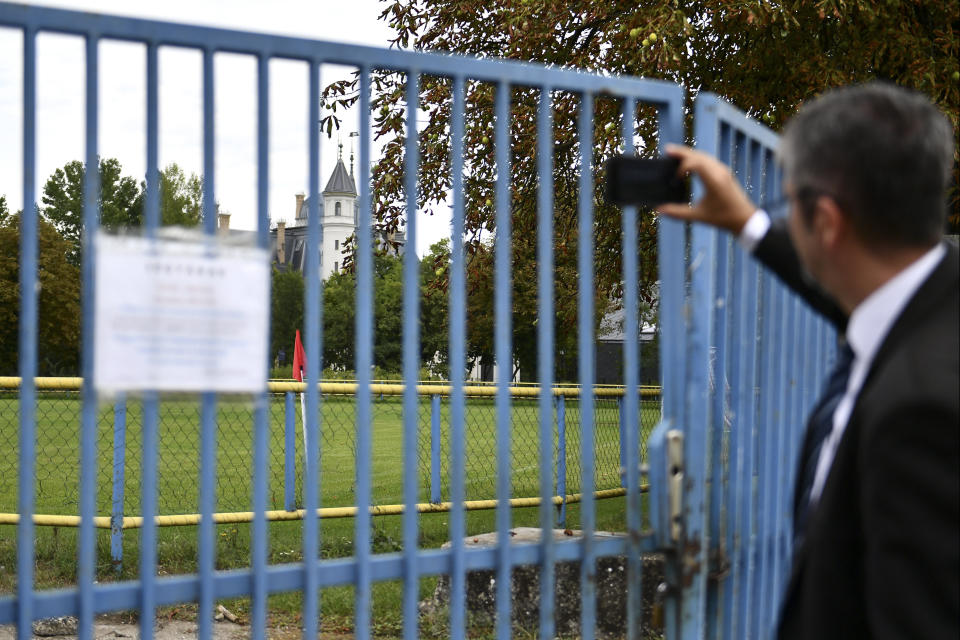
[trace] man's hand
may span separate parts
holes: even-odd
[[[679,220],[703,222],[738,234],[756,209],[726,165],[711,156],[684,146],[676,145],[666,145],[666,154],[680,160],[678,175],[682,176],[694,173],[699,177],[705,188],[705,194],[701,200],[693,205],[670,203],[659,205],[657,209],[659,213]]]

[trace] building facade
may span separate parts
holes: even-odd
[[[352,154],[349,172],[343,161],[341,144],[340,157],[323,191],[319,209],[321,229],[320,264],[320,278],[325,280],[342,269],[345,256],[344,249],[345,242],[355,233],[359,213],[358,194],[354,177]],[[310,202],[302,192],[296,195],[295,215],[292,224],[280,219],[271,231],[272,262],[280,271],[289,270],[304,272],[307,260],[307,237]],[[405,237],[401,231],[391,239],[399,245],[397,253],[402,255]]]

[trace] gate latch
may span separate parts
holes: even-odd
[[[668,481],[668,496],[671,540],[676,543],[680,541],[682,525],[682,497],[684,476],[683,453],[683,431],[675,429],[666,432],[667,465]]]

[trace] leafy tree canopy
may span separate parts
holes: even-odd
[[[85,165],[77,159],[55,170],[45,183],[42,199],[42,212],[70,245],[69,255],[72,263],[79,264],[83,225],[84,187]],[[114,158],[100,159],[100,189],[101,225],[110,228],[139,224],[134,204],[139,195],[137,183],[133,178],[121,175],[121,164]]]
[[[421,303],[421,330],[420,339],[425,364],[433,374],[445,379],[449,379],[449,299],[447,286],[450,257],[450,240],[444,239],[430,246],[430,251],[423,257],[420,263]]]
[[[603,73],[660,78],[683,84],[694,94],[707,90],[719,93],[750,114],[778,129],[803,101],[831,87],[879,78],[920,90],[934,99],[957,128],[960,99],[959,39],[960,11],[957,4],[893,0],[790,0],[775,3],[756,0],[706,0],[647,2],[574,0],[559,3],[542,0],[504,0],[494,3],[457,0],[386,0],[381,17],[395,30],[394,46],[530,61]],[[404,75],[382,70],[372,76],[375,136],[388,141],[373,173],[375,211],[379,226],[390,232],[403,223]],[[472,251],[478,251],[482,234],[494,228],[493,181],[495,177],[492,105],[494,90],[489,84],[468,83],[465,147],[466,225]],[[535,236],[537,92],[516,88],[511,95],[510,149],[514,243],[531,244]],[[426,123],[420,133],[421,170],[419,205],[426,210],[445,205],[450,188],[450,81],[426,76],[421,79],[420,105],[426,112]],[[579,164],[575,127],[578,97],[554,93],[554,137],[555,247],[576,247],[575,214]],[[597,289],[616,300],[621,276],[619,211],[605,204],[598,190],[594,195],[596,207]],[[595,102],[594,184],[602,184],[602,161],[619,147],[619,106],[601,98]],[[645,300],[652,301],[655,220],[643,214],[640,227],[641,282]],[[328,107],[355,102],[357,83],[355,79],[331,84],[324,93]],[[639,109],[640,148],[655,149],[656,133],[651,110]],[[528,246],[514,246],[516,264],[533,259]],[[960,222],[956,190],[951,195],[953,221]],[[335,109],[325,117],[328,130],[339,124]]]
[[[270,354],[272,358],[276,357],[280,351],[284,351],[284,361],[278,364],[289,368],[293,361],[295,338],[296,330],[303,328],[304,282],[302,274],[296,271],[286,271],[282,272],[274,268],[272,275],[271,304],[271,335]]]
[[[175,163],[171,163],[160,171],[160,221],[161,225],[198,226],[202,220],[202,199],[203,179],[192,172],[188,175]],[[134,227],[143,223],[144,202],[146,191],[146,182],[140,181],[140,192],[134,205],[136,216]]]
[[[384,372],[390,373],[402,371],[403,355],[403,259],[389,253],[379,253],[374,260],[374,327],[373,364]],[[339,370],[352,370],[355,366],[355,308],[356,274],[348,271],[341,271],[330,276],[324,284],[323,333],[323,366]],[[420,264],[420,300],[421,328],[420,363],[433,367],[435,373],[446,370],[446,330],[436,328],[446,326],[446,305],[441,294],[434,294],[427,288],[425,260]]]
[[[402,289],[402,260],[392,255],[377,255],[374,261],[374,335],[373,364],[387,371],[400,371],[402,367]],[[324,366],[340,369],[353,369],[355,362],[355,299],[356,281],[355,274],[341,271],[330,276],[326,282],[324,292],[323,342]]]
[[[78,265],[82,242],[85,165],[77,159],[55,170],[44,185],[41,211],[70,244],[70,261]],[[109,231],[127,227],[137,227],[143,225],[146,185],[143,180],[138,184],[134,178],[122,175],[122,168],[117,158],[100,159],[100,224]],[[187,175],[175,162],[160,170],[160,203],[161,225],[197,226],[202,218],[202,179],[194,174]]]
[[[960,7],[955,3],[896,0],[788,0],[775,3],[761,0],[699,0],[647,2],[573,0],[559,4],[540,0],[505,0],[491,4],[453,0],[389,0],[381,16],[397,32],[393,44],[398,46],[525,60],[608,73],[662,78],[683,84],[694,92],[713,90],[757,117],[771,115],[777,124],[788,118],[802,101],[830,87],[881,78],[923,91],[939,104],[957,126]]]
[[[76,375],[78,371],[80,334],[80,274],[78,268],[68,261],[71,244],[60,235],[51,223],[40,218],[38,228],[38,264],[39,300],[37,329],[38,335],[38,375]],[[16,375],[18,364],[20,301],[19,268],[21,215],[17,212],[0,220],[0,375]]]

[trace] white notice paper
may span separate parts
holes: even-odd
[[[267,250],[244,246],[224,246],[213,240],[188,241],[111,236],[99,232],[96,241],[94,384],[97,391],[191,391],[258,392],[266,390],[269,293],[269,259]]]

